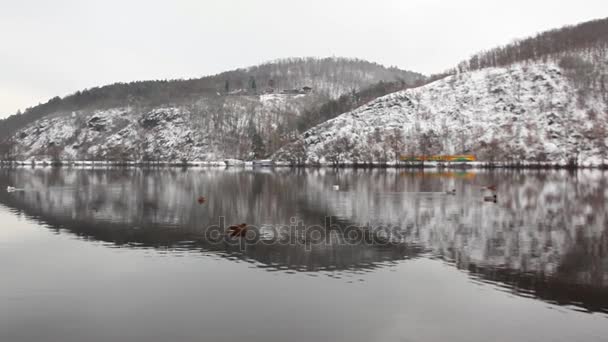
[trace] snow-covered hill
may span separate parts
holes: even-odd
[[[203,99],[194,104],[184,105],[163,106],[143,110],[136,107],[125,107],[103,110],[74,112],[70,115],[60,115],[38,121],[17,133],[16,156],[22,159],[93,160],[130,160],[167,161],[222,160],[226,158],[249,158],[252,147],[252,135],[257,135],[266,141],[276,138],[279,145],[281,137],[274,135],[280,126],[287,127],[290,115],[296,117],[308,101],[314,101],[315,95],[291,95],[269,94],[258,96],[221,96]]]
[[[318,122],[308,120],[306,115],[330,100],[351,92],[367,88],[381,81],[409,85],[422,79],[423,75],[360,60],[340,58],[295,58],[275,61],[244,69],[239,69],[197,79],[185,80],[133,82],[83,90],[64,98],[57,98],[0,121],[0,158],[35,159],[85,159],[158,160],[169,161],[185,159],[192,160],[235,158],[243,159],[266,157],[297,135],[297,130],[310,127]]]
[[[339,116],[304,133],[299,140],[283,148],[275,155],[275,159],[313,163],[392,162],[402,155],[421,155],[473,153],[481,160],[550,162],[564,164],[575,161],[584,165],[598,165],[605,159],[608,111],[608,98],[604,81],[607,65],[592,64],[577,56],[577,65],[591,66],[583,74],[580,68],[569,68],[569,64],[560,61],[548,62],[521,63],[502,68],[489,68],[450,76],[422,87],[398,92],[379,98],[351,112]]]

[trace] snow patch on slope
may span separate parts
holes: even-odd
[[[16,134],[18,159],[27,160],[31,159],[44,160],[57,159],[64,160],[78,160],[183,161],[215,161],[227,158],[250,159],[252,144],[252,134],[259,134],[270,150],[277,150],[281,143],[282,135],[288,133],[286,127],[302,113],[304,108],[308,108],[321,99],[314,95],[265,94],[258,96],[219,96],[212,98],[202,98],[193,104],[160,106],[146,109],[131,107],[69,113],[59,113],[53,117],[37,121]]]
[[[580,94],[570,78],[555,64],[536,63],[502,68],[492,68],[448,77],[422,87],[398,92],[379,98],[355,110],[328,121],[304,133],[300,142],[305,148],[305,161],[310,162],[355,162],[395,160],[399,155],[475,153],[480,159],[546,161],[564,164],[573,157],[583,164],[600,164],[601,142],[607,142],[597,129],[593,116],[600,122],[606,120],[606,103],[598,93]],[[293,146],[286,146],[275,155],[276,159],[287,160],[292,158]]]

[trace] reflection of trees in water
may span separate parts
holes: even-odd
[[[474,179],[464,178],[444,178],[431,174],[426,176],[414,173],[385,172],[381,180],[374,172],[344,170],[334,178],[350,186],[349,191],[331,194],[324,202],[334,214],[358,223],[389,224],[397,225],[407,232],[406,240],[410,242],[420,242],[449,259],[506,267],[514,269],[552,274],[558,272],[558,267],[571,252],[578,249],[587,253],[594,253],[593,258],[606,258],[605,249],[595,245],[604,240],[608,219],[604,208],[606,201],[604,190],[607,181],[600,171],[583,171],[573,176],[560,172],[539,173],[517,172],[479,173]],[[481,186],[496,183],[499,189],[497,204],[483,202]],[[453,188],[458,190],[456,196],[443,195],[444,190]],[[596,284],[605,285],[608,279],[599,275]],[[316,187],[318,194],[327,184],[317,184],[308,187]],[[318,177],[310,176],[309,183],[313,185]],[[578,281],[586,281],[589,277],[582,277]]]
[[[308,225],[323,225],[326,212],[314,206],[306,207],[306,179],[296,174],[304,175],[305,171],[271,173],[259,171],[223,170],[190,170],[186,171],[171,169],[153,170],[131,169],[105,170],[21,170],[3,174],[0,184],[18,184],[28,190],[18,196],[0,195],[1,202],[25,211],[29,215],[40,218],[52,227],[66,229],[82,238],[111,242],[119,246],[134,248],[156,248],[214,252],[224,256],[255,260],[262,268],[315,271],[322,270],[371,269],[392,261],[414,257],[420,253],[420,247],[406,245],[374,246],[363,243],[347,245],[337,243],[334,237],[326,244],[305,244],[305,239],[294,245],[257,243],[241,246],[223,242],[212,243],[205,238],[206,228],[218,224],[220,215],[224,217],[226,226],[242,222],[262,228],[267,224],[289,225],[291,217],[297,217]],[[195,199],[204,194],[208,200],[201,206]],[[341,232],[339,228],[332,233]]]
[[[535,290],[538,296],[552,298],[557,302],[582,302],[588,309],[608,308],[608,218],[606,214],[606,175],[599,171],[582,171],[572,174],[565,172],[534,172],[502,171],[491,173],[479,173],[474,177],[412,173],[386,172],[381,180],[375,172],[343,170],[337,178],[351,186],[352,193],[336,194],[326,201],[337,216],[343,216],[355,222],[391,223],[400,226],[406,233],[405,241],[419,243],[429,248],[444,259],[487,280],[505,283],[522,291]],[[480,187],[490,184],[498,184],[498,204],[483,203]],[[457,189],[456,196],[442,195],[448,189]]]
[[[360,269],[378,267],[389,261],[418,256],[422,246],[482,280],[505,284],[516,291],[559,303],[578,303],[592,311],[608,308],[608,266],[608,249],[605,175],[598,171],[581,171],[577,173],[500,171],[491,173],[427,172],[405,172],[398,170],[379,170],[279,169],[274,172],[231,170],[147,170],[135,169],[106,171],[50,170],[34,170],[2,171],[1,183],[16,184],[29,190],[17,195],[1,194],[2,202],[43,218],[54,227],[66,227],[75,234],[127,246],[144,246],[212,251],[226,256],[255,260],[261,268],[302,270]],[[402,232],[400,244],[382,247],[364,245],[346,246],[333,243],[314,247],[309,251],[302,246],[250,245],[244,253],[235,246],[210,244],[204,238],[204,227],[218,223],[218,216],[225,216],[227,225],[243,222],[258,226],[266,224],[290,224],[290,217],[297,217],[307,224],[321,224],[328,214],[347,224],[398,225]],[[482,202],[481,186],[498,184],[498,204]],[[195,201],[201,194],[209,200],[202,206]],[[445,195],[445,190],[456,189],[456,196]],[[339,184],[341,191],[332,191],[333,184]]]

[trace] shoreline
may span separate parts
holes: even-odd
[[[219,161],[209,161],[175,162],[168,161],[148,162],[120,161],[92,161],[0,161],[0,168],[21,168],[25,167],[38,168],[127,168],[135,167],[143,168],[257,168],[271,169],[276,168],[307,168],[311,169],[318,168],[347,169],[405,169],[428,170],[456,170],[460,171],[475,170],[509,169],[514,170],[568,170],[587,169],[608,170],[608,164],[586,164],[578,165],[543,162],[521,162],[517,163],[507,162],[470,162],[448,163],[437,162],[413,163],[400,162],[382,163],[375,162],[371,163],[331,163],[297,164],[286,162],[275,162],[271,165],[257,165],[251,161],[234,163],[234,159],[229,162]]]

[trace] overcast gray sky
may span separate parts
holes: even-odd
[[[512,0],[508,1],[478,0],[457,1],[451,0],[186,0],[163,1],[147,0],[136,1],[120,0],[89,1],[85,0],[24,1],[0,0],[0,118],[58,95],[63,96],[83,88],[131,80],[197,77],[284,57],[307,56],[336,56],[355,57],[425,73],[441,71],[480,50],[489,48],[548,29],[608,16],[608,0],[557,1],[553,0]]]

